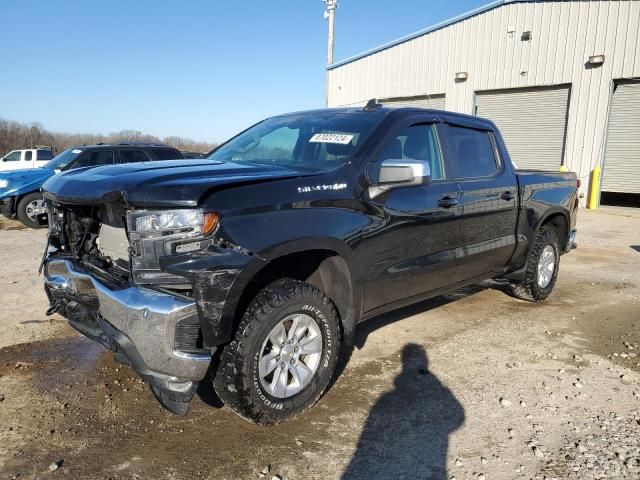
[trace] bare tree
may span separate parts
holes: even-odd
[[[133,143],[137,142],[158,143],[164,143],[184,151],[192,151],[205,153],[213,149],[216,145],[215,143],[203,142],[176,136],[166,137],[162,140],[155,136],[144,133],[138,130],[126,129],[108,134],[48,132],[41,123],[21,123],[0,118],[0,156],[16,149],[33,148],[41,146],[49,146],[53,148],[54,152],[59,153],[70,146],[103,143]]]

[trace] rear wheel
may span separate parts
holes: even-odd
[[[39,214],[46,213],[46,209],[44,206],[44,200],[42,194],[38,192],[34,192],[26,195],[18,202],[16,209],[16,216],[24,225],[30,228],[44,228],[45,226],[39,224],[37,217]]]
[[[312,406],[325,391],[335,371],[340,349],[340,328],[338,315],[334,303],[319,290],[306,283],[291,279],[281,279],[267,286],[254,299],[245,313],[232,342],[224,347],[214,380],[214,387],[220,398],[237,413],[243,417],[261,424],[273,424],[288,418]]]
[[[546,226],[543,226],[538,233],[528,259],[526,272],[524,281],[518,282],[512,284],[514,295],[522,299],[536,302],[540,302],[544,300],[551,294],[556,282],[559,267],[560,251],[558,238],[554,229]]]

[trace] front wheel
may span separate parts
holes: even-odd
[[[316,288],[304,282],[286,278],[275,281],[263,289],[254,299],[243,316],[232,342],[224,348],[215,374],[214,387],[221,400],[241,416],[260,424],[273,424],[293,416],[312,406],[321,396],[327,387],[335,371],[341,344],[339,318],[334,303]]]
[[[559,267],[560,251],[558,238],[554,229],[544,225],[539,231],[536,236],[533,247],[529,255],[527,263],[527,268],[524,280],[520,282],[514,282],[512,285],[515,296],[522,299],[536,302],[540,302],[544,300],[551,294],[556,282]]]
[[[26,195],[18,202],[16,209],[16,215],[19,221],[29,228],[43,228],[45,227],[38,222],[37,216],[47,211],[44,205],[44,200],[42,194],[38,192],[34,192]]]

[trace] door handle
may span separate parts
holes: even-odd
[[[449,208],[458,205],[458,199],[447,196],[444,196],[446,197],[442,197],[438,202],[439,207]]]
[[[501,198],[506,201],[509,201],[514,199],[515,198],[515,194],[511,191],[504,191],[506,192],[502,193]]]

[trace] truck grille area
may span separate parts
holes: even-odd
[[[135,232],[130,232],[127,222],[127,211],[123,206],[116,204],[105,204],[98,206],[80,206],[50,202],[49,228],[50,244],[64,254],[79,260],[86,265],[91,265],[118,278],[124,282],[175,289],[187,294],[191,287],[190,283],[183,277],[161,271],[160,260],[163,256],[175,254],[175,244],[182,239],[169,236],[154,238],[145,238]]]
[[[71,257],[92,268],[98,269],[105,275],[112,277],[114,281],[119,282],[125,287],[129,282],[129,266],[127,246],[121,244],[128,242],[126,235],[124,219],[125,210],[112,205],[92,206],[86,206],[64,205],[56,203],[49,203],[49,239],[50,245],[56,248],[60,255]],[[108,248],[100,248],[102,243]]]

